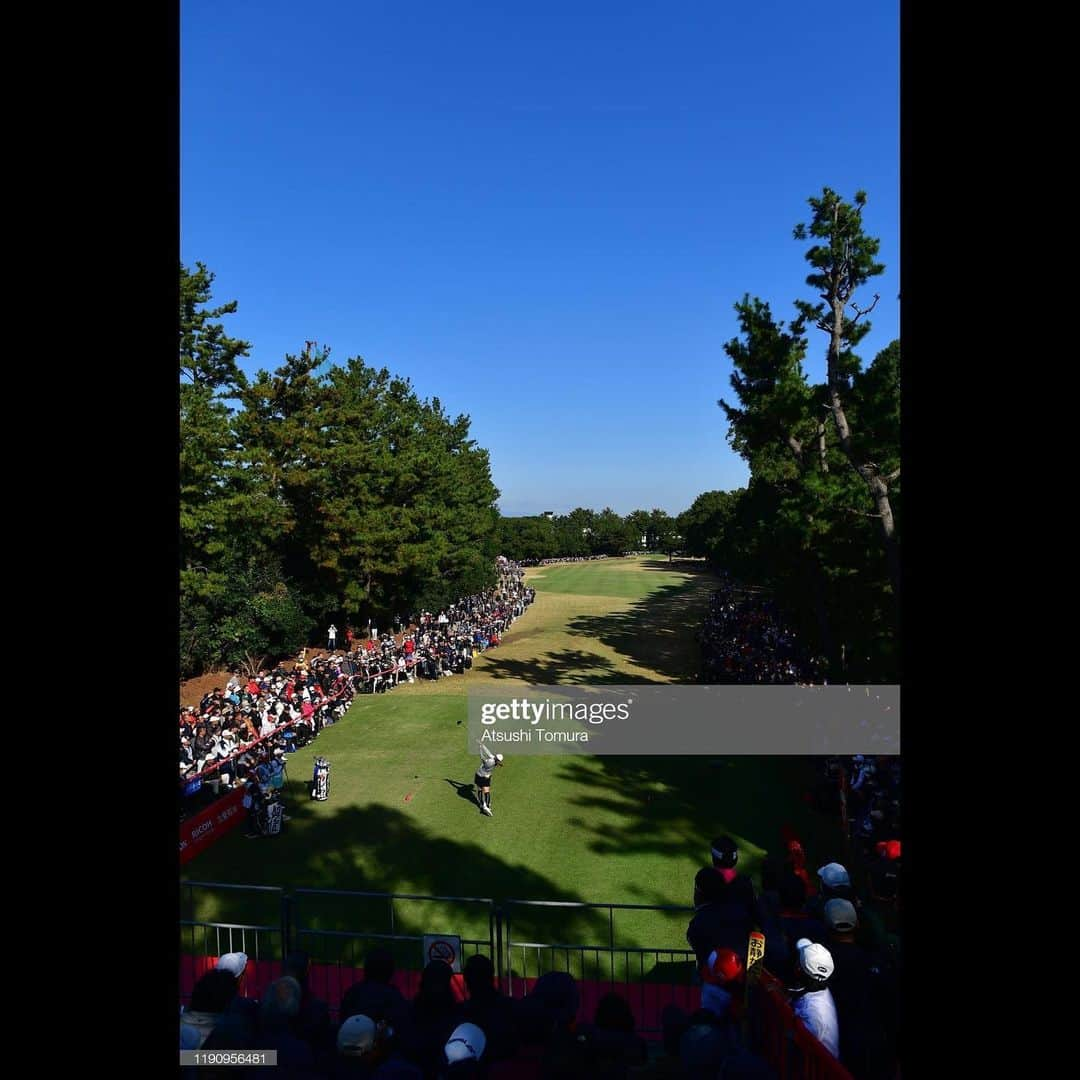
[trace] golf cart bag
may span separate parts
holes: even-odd
[[[257,821],[260,834],[264,836],[274,836],[280,834],[283,816],[283,804],[276,800],[269,800],[258,814]]]
[[[330,786],[330,763],[321,756],[315,759],[313,777],[311,784],[311,798],[317,801],[325,801],[329,798]]]

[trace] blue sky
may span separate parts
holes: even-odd
[[[802,245],[792,239],[792,226],[807,219],[807,198],[829,185],[846,197],[867,190],[866,229],[881,239],[886,272],[865,295],[882,294],[860,353],[866,362],[899,334],[899,10],[896,0],[866,4],[838,0],[827,12],[802,0],[765,0],[752,6],[706,2],[442,3],[243,0],[181,3],[181,259],[204,262],[216,274],[214,302],[239,301],[227,330],[253,343],[247,369],[273,368],[310,339],[329,346],[337,362],[353,356],[411,378],[419,393],[471,417],[474,438],[488,448],[504,514],[591,507],[685,509],[701,491],[744,485],[748,470],[728,446],[718,397],[729,397],[730,364],[722,347],[737,331],[732,306],[746,291],[770,302],[777,317],[791,318],[793,298],[809,296]],[[815,335],[808,370],[822,378],[825,338]]]

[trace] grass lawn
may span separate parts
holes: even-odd
[[[726,758],[518,756],[495,774],[491,819],[480,815],[470,791],[477,758],[466,746],[466,689],[488,682],[692,682],[698,658],[694,635],[712,581],[706,574],[668,569],[666,562],[636,559],[563,565],[529,571],[538,597],[497,648],[482,656],[468,675],[401,687],[383,696],[360,698],[342,721],[323,732],[314,744],[288,758],[287,811],[292,819],[277,839],[245,840],[239,827],[182,869],[184,880],[305,888],[634,904],[690,905],[695,871],[707,862],[708,840],[718,832],[730,832],[743,848],[741,867],[752,874],[787,822],[800,831],[812,859],[838,856],[838,834],[801,801],[812,780],[809,763],[793,758]],[[520,912],[514,940],[605,942],[612,929],[607,911]],[[297,903],[299,926],[388,931],[387,903],[306,896]],[[486,916],[462,906],[401,901],[394,906],[398,932],[454,932],[486,936]],[[620,945],[681,947],[687,917],[628,911],[615,913],[614,934]],[[186,916],[249,922],[258,905],[224,892],[196,890]],[[322,804],[306,797],[315,754],[331,761],[331,798]]]

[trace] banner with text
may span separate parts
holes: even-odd
[[[180,824],[179,853],[181,864],[185,863],[233,828],[242,820],[244,812],[242,807],[243,791],[239,787]]]

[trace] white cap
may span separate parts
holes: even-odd
[[[223,955],[219,958],[216,964],[216,970],[224,970],[228,972],[238,979],[245,972],[248,960],[247,955],[242,952],[232,952]]]
[[[365,1015],[355,1015],[350,1017],[341,1025],[337,1037],[337,1049],[340,1054],[351,1055],[360,1055],[369,1051],[374,1047],[376,1039],[376,1026],[373,1020]]]
[[[812,942],[806,938],[797,940],[796,947],[798,953],[800,966],[803,972],[814,981],[825,982],[832,974],[834,970],[834,963],[830,952],[825,946]]]
[[[463,1023],[454,1029],[444,1049],[445,1054],[448,1064],[469,1060],[479,1061],[484,1051],[486,1044],[486,1038],[482,1030],[472,1023]]]
[[[833,862],[819,869],[817,873],[825,886],[832,888],[839,886],[850,886],[850,880],[847,870],[841,864]]]
[[[500,753],[496,753],[495,756],[495,760],[500,763],[504,760],[504,756]]]

